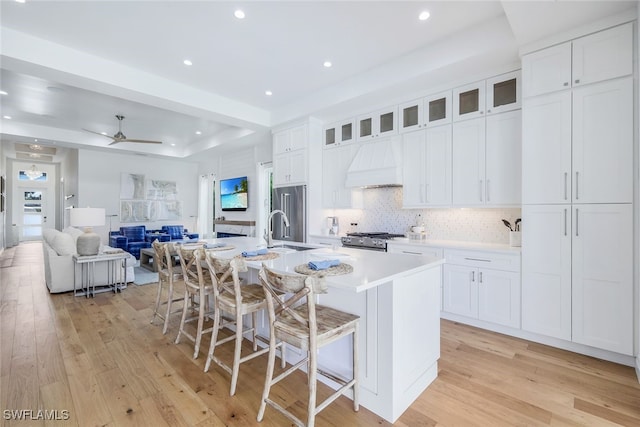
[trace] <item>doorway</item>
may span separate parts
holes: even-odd
[[[47,188],[19,187],[17,198],[19,215],[17,224],[20,226],[21,233],[20,240],[25,241],[42,240],[43,228],[54,228],[54,212],[52,211],[53,203],[49,203],[49,196]]]

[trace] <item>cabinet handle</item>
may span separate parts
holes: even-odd
[[[564,174],[564,199],[567,200],[568,196],[568,174],[566,171]]]
[[[487,259],[472,258],[466,257],[463,259],[470,261],[476,261],[487,262],[491,262],[491,260]]]
[[[490,113],[491,113],[492,110],[488,109],[490,110],[487,110],[488,115]]]
[[[475,271],[471,271],[471,282],[475,282]]]
[[[564,210],[564,236],[567,236],[567,212],[568,214],[566,207]]]
[[[407,254],[422,255],[421,253],[408,251],[403,251],[401,252]]]
[[[482,283],[483,282],[482,273],[483,272],[479,272],[479,283]]]
[[[576,79],[575,82],[577,84],[581,83],[580,82],[580,79]]]
[[[479,111],[479,114],[483,114],[483,111]]]
[[[488,178],[486,181],[486,201],[489,202],[490,200],[490,181]]]
[[[576,194],[575,199],[578,200],[579,198],[579,189],[578,191],[579,185],[579,173],[577,170],[575,174],[576,176],[576,184],[575,186],[576,190]]]
[[[576,208],[576,231],[575,236],[578,237],[579,237],[579,210],[580,209]]]
[[[482,196],[483,186],[483,180],[479,180],[479,199],[481,203],[483,200]]]
[[[569,85],[569,83],[568,82],[564,82],[563,86],[565,86],[565,87]]]

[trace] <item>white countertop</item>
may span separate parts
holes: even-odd
[[[432,240],[428,239],[422,240],[417,240],[406,238],[394,238],[388,241],[389,244],[394,244],[413,245],[418,247],[422,246],[448,249],[477,250],[497,252],[517,253],[521,253],[521,247],[513,247],[507,244],[484,243],[480,242],[457,241],[451,240]]]
[[[276,259],[264,261],[247,261],[247,265],[251,268],[259,269],[263,262],[270,268],[284,272],[295,273],[294,268],[298,265],[314,261],[330,259],[339,259],[353,267],[353,272],[346,275],[326,276],[325,280],[328,286],[359,292],[375,287],[402,277],[409,276],[415,273],[443,264],[444,260],[438,257],[407,255],[338,247],[335,251],[331,248],[321,247],[317,245],[293,242],[274,242],[276,245],[280,243],[317,248],[312,250],[302,251],[285,250],[281,253],[278,248],[273,249],[281,255]],[[235,250],[219,251],[218,256],[228,258],[235,256],[246,250],[254,250],[265,247],[263,240],[249,237],[232,237],[228,238],[205,240],[212,243],[227,243],[235,246]]]

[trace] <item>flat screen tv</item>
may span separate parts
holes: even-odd
[[[248,187],[247,176],[242,177],[220,180],[221,208],[222,211],[245,211],[248,207]]]

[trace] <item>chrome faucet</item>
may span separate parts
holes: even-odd
[[[273,210],[270,214],[267,221],[267,229],[263,237],[267,243],[267,247],[269,248],[273,247],[272,228],[271,224],[272,224],[271,220],[276,213],[281,213],[286,227],[290,226],[289,225],[289,220],[284,211],[277,209],[279,210]]]

